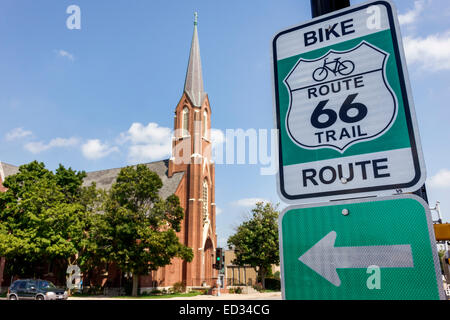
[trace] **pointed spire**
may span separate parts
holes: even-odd
[[[203,86],[202,69],[200,56],[200,52],[197,29],[197,11],[194,14],[194,29],[191,46],[187,72],[185,81],[185,85],[184,90],[191,100],[195,107],[200,107],[203,101],[206,94],[205,94]]]

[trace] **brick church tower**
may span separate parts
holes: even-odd
[[[217,241],[215,232],[216,228],[215,216],[216,212],[215,197],[215,168],[211,156],[211,140],[210,136],[211,120],[211,110],[208,96],[204,91],[197,27],[197,14],[195,14],[194,29],[183,95],[175,109],[173,147],[172,156],[169,161],[168,177],[180,172],[184,172],[185,180],[185,192],[179,192],[186,198],[184,230],[180,232],[184,234],[184,244],[193,249],[194,253],[193,262],[184,264],[183,277],[189,287],[191,283],[195,286],[204,284],[213,285],[213,278],[217,276],[217,271],[212,268]]]

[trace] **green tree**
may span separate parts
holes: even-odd
[[[171,258],[178,257],[186,261],[191,261],[193,257],[193,251],[179,242],[176,232],[180,231],[181,222],[184,216],[183,210],[180,206],[178,197],[174,195],[170,196],[166,199],[161,199],[158,193],[162,186],[162,182],[158,175],[150,170],[144,165],[138,165],[134,167],[128,167],[121,169],[116,181],[112,187],[104,207],[104,213],[96,228],[95,236],[96,250],[107,261],[116,263],[121,271],[133,273],[133,284],[132,295],[137,296],[139,276],[146,275],[151,271],[171,263]]]
[[[249,265],[253,267],[258,272],[258,276],[261,280],[263,288],[265,288],[265,279],[268,273],[271,269],[271,264],[279,264],[278,227],[278,217],[279,213],[277,210],[278,205],[274,206],[270,203],[258,202],[252,210],[252,216],[238,227],[234,235],[230,236],[227,243],[230,249],[234,248],[236,256],[234,263],[240,266]]]
[[[107,194],[104,190],[96,188],[96,184],[94,181],[90,186],[82,188],[78,200],[79,204],[83,207],[86,214],[84,222],[83,234],[80,240],[78,259],[74,261],[80,267],[83,272],[91,270],[96,268],[100,265],[106,263],[107,261],[102,255],[97,242],[96,234],[98,233],[99,227],[103,222],[103,208],[107,198]]]
[[[48,170],[43,163],[35,161],[20,167],[18,173],[6,178],[4,184],[9,189],[4,193],[0,193],[0,256],[5,256],[9,262],[10,272],[20,275],[36,273],[36,266],[52,262],[59,264],[63,267],[74,262],[79,256],[86,238],[85,230],[89,227],[90,215],[87,203],[83,204],[79,200],[83,192],[82,181],[86,174],[67,169],[60,165],[55,174]]]

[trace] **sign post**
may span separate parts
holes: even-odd
[[[311,0],[311,9],[312,17],[314,18],[318,16],[342,9],[350,6],[350,0]]]
[[[280,252],[283,299],[405,299],[409,300],[420,299],[445,299],[430,210],[422,199],[412,194],[379,198],[341,201],[326,203],[295,206],[286,209],[279,218],[280,236]]]
[[[279,32],[273,39],[273,59],[276,121],[279,132],[279,159],[278,190],[281,198],[290,204],[372,196],[382,196],[417,191],[424,183],[426,175],[410,86],[408,78],[396,11],[391,1],[381,0],[350,7],[318,17],[308,22]]]

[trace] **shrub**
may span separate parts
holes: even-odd
[[[253,288],[258,291],[260,292],[264,289],[263,288],[261,283],[258,283],[254,285]]]
[[[234,294],[241,294],[242,292],[242,288],[240,287],[234,287],[236,288],[231,288],[229,289],[229,293]]]
[[[182,293],[186,291],[186,287],[184,283],[182,282],[178,282],[174,284],[172,289],[173,291],[173,293]]]
[[[280,279],[271,278],[267,278],[266,280],[265,278],[265,288],[268,290],[272,290],[277,291],[281,290],[281,284]]]
[[[153,289],[151,292],[151,295],[159,295],[163,292],[162,291],[157,289]]]

